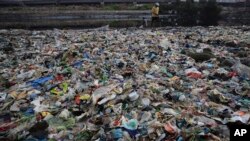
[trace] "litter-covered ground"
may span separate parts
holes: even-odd
[[[190,28],[178,27],[170,27],[155,29],[139,29],[135,28],[123,29],[109,29],[105,27],[91,30],[43,30],[39,31],[33,30],[0,30],[0,134],[1,140],[40,140],[77,140],[85,141],[89,140],[104,141],[132,141],[136,140],[143,141],[189,141],[201,140],[220,141],[229,140],[229,126],[249,123],[250,113],[250,27],[194,27]]]

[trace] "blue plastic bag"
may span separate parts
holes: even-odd
[[[32,81],[27,82],[28,85],[29,83],[32,87],[36,88],[39,88],[45,83],[48,81],[53,79],[53,76],[51,75],[47,75],[49,76],[42,77]]]

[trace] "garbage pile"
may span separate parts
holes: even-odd
[[[229,129],[230,125],[249,124],[250,114],[249,110],[250,106],[250,28],[246,27],[167,27],[154,29],[139,29],[135,28],[121,29],[109,29],[103,28],[88,30],[26,30],[17,29],[7,30],[0,30],[0,134],[0,140],[77,140],[85,141],[89,140],[104,141],[162,141],[211,140],[216,141],[229,140]]]

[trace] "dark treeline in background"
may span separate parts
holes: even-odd
[[[189,26],[197,26],[195,25],[204,26],[229,25],[249,25],[250,23],[250,5],[249,1],[247,1],[243,3],[219,3],[215,1],[217,0],[200,0],[199,2],[195,2],[192,0],[186,0],[186,2],[182,2],[178,0],[174,3],[161,5],[161,11],[160,9],[161,14],[167,14],[171,13],[173,15],[168,18],[164,19],[162,19],[162,25],[168,25]]]
[[[221,6],[218,5],[215,0],[203,1],[199,2],[195,2],[192,0],[187,0],[186,2],[182,2],[178,1],[177,2],[170,5],[161,5],[161,13],[164,14],[168,12],[169,13],[170,13],[169,10],[172,10],[172,14],[176,15],[175,16],[175,24],[182,26],[191,26],[200,25],[205,26],[214,25],[218,25],[218,22],[221,18],[220,14],[222,10]],[[166,20],[162,20],[163,24],[170,24],[169,21],[171,20],[167,19]]]

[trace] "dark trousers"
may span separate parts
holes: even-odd
[[[151,22],[151,27],[156,26],[154,25],[159,26],[160,19],[158,18],[160,17],[152,17]]]

